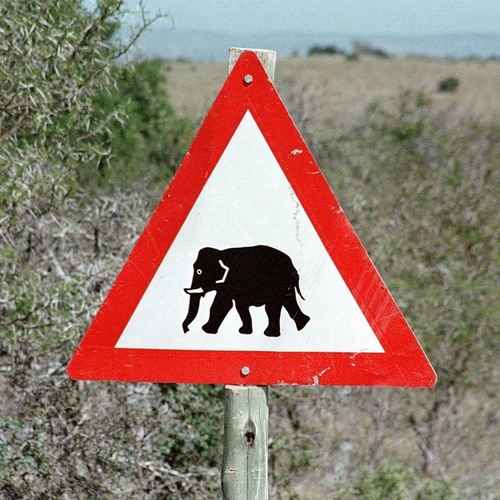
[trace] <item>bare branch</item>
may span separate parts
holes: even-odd
[[[169,14],[158,12],[153,17],[149,17],[144,4],[144,0],[140,0],[139,5],[141,21],[139,25],[134,27],[134,31],[128,41],[123,44],[119,43],[114,54],[114,59],[118,59],[130,51],[137,41],[148,28],[160,19],[165,19],[170,18]]]

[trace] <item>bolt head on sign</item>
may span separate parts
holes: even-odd
[[[67,373],[74,379],[157,382],[270,385],[277,384],[363,385],[431,387],[437,377],[409,326],[381,278],[331,190],[255,53],[246,50],[239,58],[206,117],[187,154],[71,360]]]

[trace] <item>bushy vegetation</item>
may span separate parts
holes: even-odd
[[[381,48],[377,47],[365,42],[362,42],[358,40],[354,40],[352,43],[352,53],[356,55],[367,55],[376,57],[381,58],[389,58],[388,52]]]
[[[339,493],[335,495],[335,499],[355,499],[376,500],[380,499],[395,500],[405,500],[411,498],[418,500],[458,500],[457,496],[449,482],[445,480],[437,480],[429,479],[420,484],[411,469],[398,465],[393,465],[383,460],[379,467],[374,470],[364,467],[350,484],[343,483],[339,484]]]
[[[0,6],[0,83],[3,90],[0,96],[1,128],[0,159],[0,206],[1,256],[0,277],[2,284],[1,344],[4,349],[38,350],[53,345],[52,337],[43,327],[57,330],[56,344],[70,334],[63,323],[74,321],[88,307],[83,302],[81,312],[74,311],[75,295],[74,280],[88,281],[88,271],[82,267],[63,269],[57,254],[58,234],[68,232],[62,218],[72,208],[62,209],[63,205],[73,203],[76,176],[81,169],[96,169],[107,153],[104,136],[108,124],[119,116],[118,109],[106,117],[95,111],[91,103],[97,94],[112,83],[113,48],[107,42],[116,10],[111,2],[104,3],[101,10],[93,15],[86,12],[77,1],[68,0],[59,2],[3,2]]]
[[[165,185],[175,171],[186,151],[193,132],[193,125],[189,120],[177,117],[167,97],[166,90],[166,81],[161,60],[147,60],[123,67],[114,67],[116,85],[98,93],[93,104],[106,115],[110,115],[117,109],[121,109],[126,118],[109,124],[109,133],[111,157],[107,166],[100,171],[94,181],[101,185],[125,187],[137,183],[153,188],[159,185]]]
[[[389,54],[384,50],[380,48],[372,46],[372,45],[365,42],[361,42],[353,39],[351,52],[343,50],[332,44],[328,45],[313,45],[308,49],[307,54],[310,57],[322,55],[331,56],[341,55],[345,56],[347,60],[357,60],[362,55],[366,55],[381,58],[390,58]]]
[[[318,46],[320,45],[314,45],[309,48],[307,54],[308,56],[323,55],[345,55],[346,52],[334,45]]]
[[[65,372],[69,358],[144,225],[156,201],[193,136],[193,124],[177,117],[168,99],[162,64],[158,60],[118,66],[115,59],[123,50],[109,42],[121,19],[121,1],[99,1],[96,12],[87,12],[77,0],[14,2],[0,3],[0,279],[0,498],[218,498],[223,408],[222,387],[164,384],[80,383],[69,380]],[[421,341],[440,377],[437,387],[429,391],[355,388],[275,388],[271,389],[270,448],[271,493],[274,498],[491,498],[499,488],[498,429],[500,372],[494,355],[499,352],[498,272],[500,260],[498,204],[500,149],[499,125],[464,121],[458,124],[435,112],[429,95],[405,90],[389,104],[373,103],[358,127],[338,137],[313,142],[314,153],[349,217]],[[299,101],[289,107],[297,123],[306,123]]]
[[[443,92],[455,92],[458,88],[460,84],[460,82],[458,78],[454,77],[447,77],[439,82],[438,85],[438,91]]]

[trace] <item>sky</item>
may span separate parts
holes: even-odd
[[[306,31],[390,35],[418,35],[452,33],[500,33],[500,0],[143,0],[146,7],[151,13],[162,12],[170,14],[170,19],[162,21],[166,23],[174,23],[176,30],[227,31],[244,33],[257,32]],[[138,0],[126,0],[131,10],[137,6]]]

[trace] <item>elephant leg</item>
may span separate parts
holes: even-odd
[[[309,321],[310,317],[304,314],[299,307],[294,293],[285,296],[284,306],[290,316],[295,323],[298,331],[303,329]]]
[[[225,318],[233,305],[232,299],[228,297],[217,294],[210,309],[210,313],[208,321],[202,328],[206,333],[216,334],[222,322]]]
[[[280,303],[269,303],[265,305],[265,309],[268,317],[269,323],[267,327],[264,332],[265,335],[269,337],[278,337],[281,335],[280,328],[280,319],[282,304]]]
[[[239,330],[240,333],[245,334],[250,334],[253,332],[252,319],[250,313],[248,304],[241,304],[240,302],[236,302],[235,305],[238,313],[242,321],[242,325]]]

